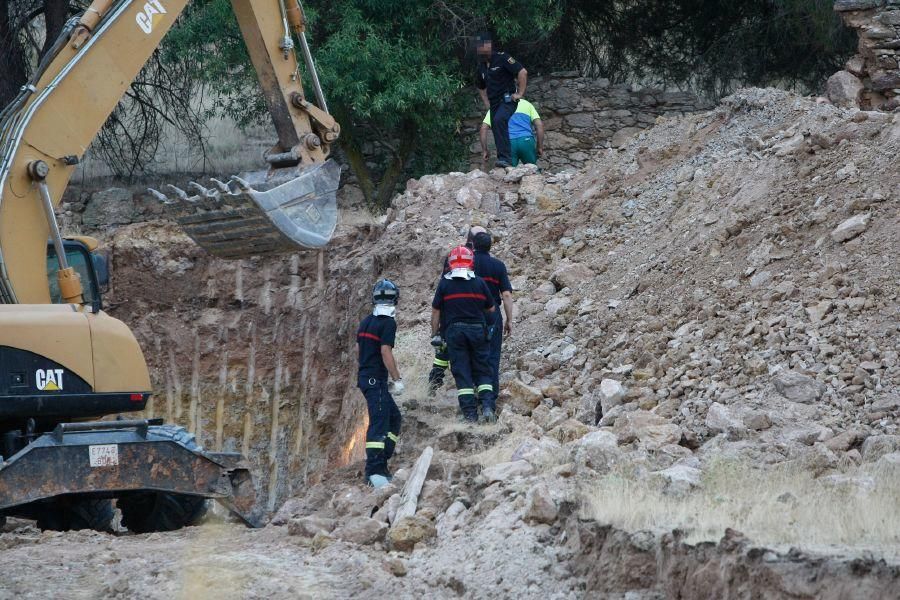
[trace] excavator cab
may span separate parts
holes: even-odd
[[[102,310],[102,293],[108,290],[109,280],[108,264],[105,256],[98,251],[99,243],[96,239],[85,236],[81,237],[64,239],[63,243],[68,265],[76,270],[80,278],[83,290],[84,303],[91,306],[94,312]],[[54,245],[50,240],[47,250],[47,271],[51,300],[55,304],[61,304],[65,303],[60,291],[57,276],[60,266]]]

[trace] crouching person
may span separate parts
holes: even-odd
[[[382,279],[375,284],[372,295],[373,313],[364,318],[360,324],[357,335],[359,354],[358,385],[366,399],[369,423],[366,435],[366,459],[365,478],[368,483],[377,488],[386,485],[392,478],[387,464],[393,453],[400,433],[401,415],[391,393],[402,394],[404,385],[393,355],[396,332],[395,312],[399,297],[399,288],[390,280]]]

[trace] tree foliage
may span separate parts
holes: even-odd
[[[693,88],[712,97],[718,97],[741,85],[785,85],[808,91],[816,91],[827,76],[840,68],[855,46],[855,34],[843,26],[833,10],[833,0],[681,0],[663,3],[652,0],[620,0],[612,2],[597,2],[593,0],[567,0],[560,25],[556,52],[543,54],[590,73],[621,81],[631,79],[650,80]]]
[[[476,63],[470,40],[478,31],[491,30],[501,46],[513,52],[533,73],[572,68],[618,81],[636,80],[683,86],[716,98],[739,85],[780,84],[813,91],[853,51],[853,33],[841,27],[830,0],[669,0],[330,0],[308,0],[305,6],[309,22],[308,34],[330,108],[342,125],[340,148],[371,205],[384,206],[403,177],[459,167],[466,155],[458,134],[462,117],[477,105],[475,94],[464,90],[472,81]],[[119,175],[128,176],[152,161],[164,123],[176,127],[202,148],[204,120],[213,115],[231,117],[241,126],[267,118],[264,104],[229,0],[193,0],[101,132],[99,148]],[[60,30],[66,18],[85,8],[87,0],[0,0],[0,102],[4,102],[21,86],[46,44],[37,33],[43,24],[51,33]]]
[[[473,79],[474,62],[469,45],[475,32],[490,26],[506,36],[546,37],[559,20],[557,2],[542,0],[492,0],[455,2],[410,0],[339,0],[306,5],[309,28],[308,33],[329,107],[343,127],[340,146],[369,204],[385,207],[402,177],[461,166],[465,154],[459,134],[461,119],[473,99],[459,93]],[[197,66],[196,75],[211,88],[216,101],[212,111],[229,116],[244,125],[266,117],[256,80],[227,0],[195,0],[167,42],[167,58]]]
[[[149,169],[164,137],[164,126],[168,125],[181,132],[204,154],[203,119],[192,102],[201,84],[194,70],[183,63],[163,60],[159,49],[153,55],[126,92],[124,101],[119,103],[103,126],[93,147],[117,176],[126,180]],[[62,32],[67,21],[83,12],[90,4],[90,0],[0,0],[0,106],[8,103],[33,74],[40,60]]]

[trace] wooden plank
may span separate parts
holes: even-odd
[[[425,449],[417,460],[408,480],[402,492],[400,505],[396,512],[392,526],[399,522],[402,518],[415,515],[418,499],[420,493],[430,466],[433,454],[433,448],[429,446]]]

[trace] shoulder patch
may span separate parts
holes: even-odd
[[[507,59],[510,64],[515,64],[516,61],[515,60],[512,56],[509,56],[508,59]]]

